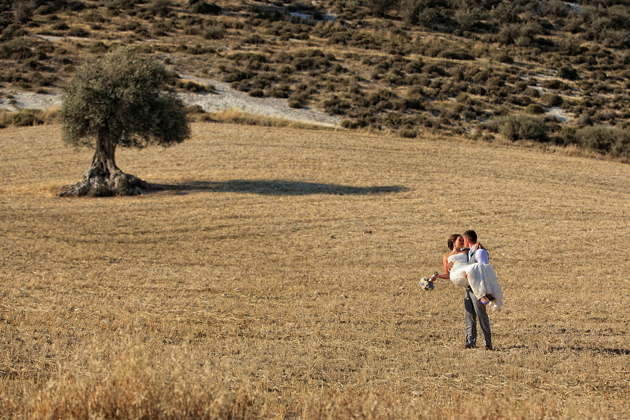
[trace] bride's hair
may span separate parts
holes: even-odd
[[[453,250],[454,246],[455,241],[456,243],[457,238],[461,236],[460,234],[452,234],[449,238],[447,242],[448,248],[451,250]]]

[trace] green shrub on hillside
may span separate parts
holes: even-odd
[[[537,104],[530,104],[525,108],[525,112],[529,114],[534,114],[536,115],[540,114],[544,114],[545,110],[541,105]]]
[[[69,29],[69,26],[64,22],[57,22],[51,26],[51,29],[55,31],[65,31]]]
[[[44,119],[42,118],[43,112],[39,110],[19,110],[21,111],[10,113],[0,113],[0,126],[4,127],[8,125],[12,125],[18,127],[24,127],[29,126],[40,125],[44,123]]]
[[[575,136],[576,140],[580,146],[605,154],[609,154],[616,157],[621,157],[630,158],[630,132],[619,128],[599,125],[594,126],[588,126],[577,130]]]
[[[226,74],[223,77],[223,81],[229,83],[238,82],[249,79],[255,76],[255,73],[250,71],[232,68],[226,70]]]
[[[295,108],[300,108],[304,105],[305,105],[308,99],[308,93],[302,90],[297,90],[291,94],[288,99],[288,103],[290,107]]]
[[[561,78],[561,79],[572,80],[577,80],[580,78],[576,69],[572,67],[563,67],[558,70],[557,76]]]
[[[478,9],[473,6],[469,7],[466,5],[455,12],[453,17],[454,19],[462,30],[471,30],[477,23],[480,19],[480,14]]]
[[[419,13],[417,17],[417,24],[425,28],[431,29],[434,25],[440,21],[441,15],[438,9],[429,7],[424,7]]]
[[[197,1],[193,3],[192,2],[191,9],[193,13],[213,15],[218,15],[222,13],[222,8],[215,4],[209,4],[202,0],[201,1]]]
[[[248,95],[252,97],[264,97],[264,91],[261,89],[254,89],[250,91],[249,91]]]
[[[148,10],[152,15],[156,16],[166,17],[171,11],[173,5],[170,0],[154,0],[148,5]]]
[[[546,89],[562,90],[568,87],[568,86],[561,81],[557,79],[551,79],[547,80],[544,80],[541,84],[542,87]]]
[[[13,5],[12,6],[14,19],[16,23],[23,24],[27,22],[31,19],[35,9],[38,5],[35,1],[12,1]]]
[[[284,84],[278,84],[274,86],[265,91],[266,96],[276,98],[288,98],[290,94],[290,89],[288,85]]]
[[[546,105],[550,107],[557,107],[561,105],[562,105],[563,101],[562,97],[558,95],[549,93],[545,93],[540,98],[542,102]]]
[[[500,53],[493,57],[493,59],[501,63],[511,64],[514,63],[514,59],[507,54],[505,53]]]
[[[401,137],[406,138],[416,138],[418,134],[417,130],[408,128],[405,128],[400,130],[399,129],[398,133]]]
[[[503,136],[512,141],[523,140],[530,140],[542,142],[547,140],[547,134],[548,128],[545,122],[537,118],[520,115],[514,115],[510,116],[506,116],[499,121],[498,127],[499,131]]]
[[[395,6],[397,0],[365,0],[365,3],[371,13],[375,16],[382,16]]]
[[[13,39],[0,44],[0,59],[5,59],[22,60],[27,59],[34,56],[35,54],[32,49],[31,43],[24,38],[16,38],[18,39]]]
[[[418,23],[418,19],[419,15],[422,10],[424,5],[422,0],[400,0],[399,6],[399,10],[404,23],[407,25],[415,25]]]
[[[208,40],[216,40],[223,39],[225,35],[226,31],[225,30],[222,26],[210,26],[204,33],[204,38]]]
[[[531,98],[539,98],[541,95],[539,90],[534,88],[528,87],[523,92],[523,94]]]
[[[141,3],[141,0],[106,0],[105,5],[108,9],[112,10],[123,9],[133,9],[137,4]]]
[[[339,99],[337,96],[333,95],[333,97],[328,99],[324,100],[321,105],[325,112],[331,115],[341,115],[345,114],[345,110],[349,108],[350,104],[345,101]]]
[[[89,36],[89,32],[84,29],[80,27],[73,27],[66,32],[67,36],[84,38]]]
[[[186,90],[194,93],[201,92],[212,92],[216,89],[213,85],[206,86],[189,80],[187,81],[180,81],[182,80],[176,82],[176,86],[181,89],[185,89]]]

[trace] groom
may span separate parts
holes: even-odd
[[[475,296],[470,286],[466,287],[465,304],[466,334],[466,340],[465,349],[471,349],[476,347],[477,331],[476,320],[479,319],[479,323],[484,336],[485,346],[485,350],[492,350],[492,345],[489,319],[485,307]],[[469,248],[468,259],[468,264],[480,263],[487,264],[489,263],[487,251],[478,245],[476,232],[472,230],[468,230],[463,234],[465,247]]]

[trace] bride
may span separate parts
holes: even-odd
[[[470,286],[476,298],[484,305],[488,304],[495,310],[499,310],[502,306],[504,297],[496,275],[491,265],[480,263],[468,264],[468,253],[469,249],[464,247],[464,240],[462,236],[458,234],[450,235],[447,243],[452,252],[444,256],[443,260],[444,268],[444,274],[430,277],[432,282],[437,278],[450,279],[454,285],[466,288]],[[451,262],[453,264],[450,270],[448,268]]]

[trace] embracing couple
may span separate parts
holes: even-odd
[[[455,234],[450,236],[447,243],[452,252],[444,256],[443,262],[444,266],[444,274],[431,276],[430,282],[438,278],[449,279],[457,286],[465,287],[466,348],[471,349],[476,347],[477,331],[476,323],[478,318],[484,337],[486,350],[492,350],[492,343],[489,319],[486,310],[486,306],[490,306],[495,310],[500,310],[503,302],[503,294],[495,273],[489,262],[488,254],[484,247],[477,241],[477,234],[472,230],[467,230],[463,235]]]

